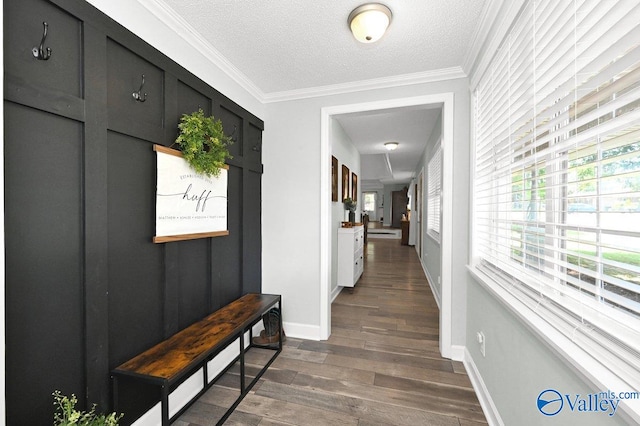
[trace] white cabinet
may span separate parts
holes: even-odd
[[[362,274],[364,265],[364,229],[363,224],[349,228],[338,228],[338,247],[337,252],[338,258],[337,285],[345,287],[354,287],[356,283]]]

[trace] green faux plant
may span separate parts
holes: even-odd
[[[228,146],[232,144],[232,139],[224,133],[222,124],[220,120],[216,120],[213,116],[206,117],[201,108],[198,111],[188,114],[183,115],[178,126],[180,131],[175,143],[179,145],[183,157],[197,173],[204,174],[208,176],[219,176],[221,170],[225,165],[226,160],[232,158],[228,150]]]
[[[77,397],[73,394],[69,398],[57,390],[53,393],[55,410],[54,415],[54,426],[118,426],[118,422],[125,415],[121,414],[118,415],[114,412],[107,415],[95,413],[96,405],[94,404],[89,412],[80,411],[75,408],[77,401]]]

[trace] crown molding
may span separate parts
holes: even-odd
[[[482,48],[486,41],[490,31],[497,17],[499,11],[502,6],[504,0],[490,0],[485,3],[481,12],[480,18],[474,32],[471,42],[464,58],[462,67],[468,75],[471,75],[473,69],[480,55]]]
[[[435,82],[462,78],[466,78],[467,74],[459,66],[416,73],[406,74],[339,84],[320,86],[288,91],[265,93],[263,103],[270,103],[287,101],[318,97],[342,94],[368,90],[379,89]]]
[[[265,94],[243,73],[237,68],[208,41],[201,36],[192,26],[174,11],[174,10],[161,0],[137,0],[139,4],[146,8],[153,15],[187,43],[202,53],[205,58],[215,66],[219,68],[235,82],[257,99],[260,102],[264,103]]]

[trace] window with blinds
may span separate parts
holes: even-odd
[[[478,265],[573,341],[602,358],[603,363],[618,363],[612,369],[634,389],[640,389],[640,123],[640,5],[639,1],[587,0],[529,0],[474,91],[475,164],[474,183],[474,252]]]
[[[427,167],[427,231],[429,235],[440,242],[440,228],[441,206],[442,156],[442,148],[439,146],[429,161]]]

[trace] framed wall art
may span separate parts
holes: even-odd
[[[349,197],[349,184],[350,172],[349,168],[345,165],[343,163],[342,168],[342,200]]]
[[[331,174],[332,178],[331,185],[332,190],[331,197],[332,202],[338,202],[338,161],[336,157],[332,156],[331,167]]]
[[[351,198],[355,201],[357,201],[358,197],[358,179],[356,174],[352,172],[351,187],[351,191],[352,193]]]

